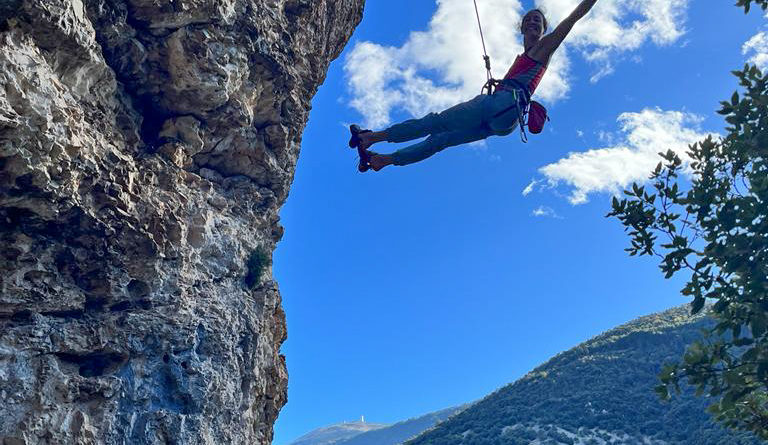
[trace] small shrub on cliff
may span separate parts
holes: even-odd
[[[262,248],[258,248],[252,252],[246,263],[246,274],[244,278],[244,282],[248,289],[252,289],[261,283],[263,274],[266,268],[271,265],[271,259],[267,252]]]

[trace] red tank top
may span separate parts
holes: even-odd
[[[517,57],[507,73],[503,79],[513,79],[528,87],[528,92],[532,95],[542,78],[547,68],[544,64],[535,60],[524,53]]]

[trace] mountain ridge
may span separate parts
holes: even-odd
[[[713,422],[705,411],[706,399],[696,398],[688,387],[670,403],[662,402],[653,390],[658,383],[658,373],[664,362],[678,360],[686,346],[702,336],[702,331],[715,323],[703,313],[691,317],[688,304],[640,317],[610,329],[555,355],[512,383],[505,385],[478,401],[463,406],[426,414],[410,420],[425,418],[437,413],[455,410],[452,414],[417,433],[386,439],[387,431],[406,421],[350,437],[331,445],[519,445],[597,445],[620,444],[670,445],[757,445],[761,443],[749,433],[727,431]],[[297,444],[292,445],[321,445],[315,443]]]
[[[414,436],[465,409],[470,403],[458,406],[444,409],[411,418],[391,424],[363,424],[367,425],[381,425],[381,427],[372,429],[346,437],[328,441],[322,436],[323,432],[330,429],[352,425],[361,422],[342,422],[313,430],[287,445],[390,445],[400,443]]]
[[[686,346],[701,336],[701,330],[714,323],[703,314],[691,317],[686,305],[638,318],[609,330],[556,355],[516,381],[493,392],[465,411],[406,443],[410,445],[471,445],[539,443],[564,444],[615,443],[682,444],[712,445],[725,443],[739,445],[761,443],[749,434],[727,431],[712,422],[705,410],[707,400],[695,397],[688,387],[670,403],[662,402],[653,390],[658,383],[658,374],[663,363],[679,359]]]
[[[347,439],[357,435],[389,426],[388,424],[368,423],[359,421],[353,422],[343,422],[315,429],[303,435],[288,445],[336,445]]]

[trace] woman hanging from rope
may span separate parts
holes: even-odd
[[[547,28],[547,21],[542,11],[538,9],[529,10],[522,19],[521,32],[524,37],[524,53],[518,56],[502,81],[498,82],[493,94],[483,94],[438,113],[431,113],[419,119],[408,120],[381,131],[361,130],[356,124],[349,127],[352,134],[349,146],[357,149],[361,156],[359,171],[365,171],[370,168],[377,171],[389,165],[407,165],[423,160],[448,147],[484,139],[493,135],[505,136],[511,133],[521,120],[521,115],[530,102],[530,98],[543,76],[552,55],[570,32],[576,22],[586,15],[598,0],[583,0],[568,17],[549,34],[543,35]],[[429,136],[424,140],[389,154],[378,154],[367,149],[378,142],[403,142],[424,137]],[[490,72],[490,64],[486,55],[486,67]],[[489,79],[489,93],[494,79]]]

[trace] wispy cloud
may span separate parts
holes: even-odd
[[[747,41],[742,48],[743,55],[750,55],[748,62],[757,65],[762,71],[766,71],[768,68],[768,34],[765,32],[759,32]]]
[[[689,145],[705,138],[708,135],[699,128],[703,118],[693,114],[679,111],[665,111],[655,108],[636,113],[630,112],[622,113],[617,120],[620,126],[620,132],[615,145],[571,153],[566,157],[539,169],[547,181],[547,187],[556,187],[565,183],[570,189],[569,200],[573,205],[587,203],[589,193],[617,193],[633,182],[643,182],[660,160],[658,153],[671,149],[687,161],[688,157],[686,153]]]
[[[532,216],[537,217],[548,217],[558,219],[562,219],[562,217],[557,214],[552,208],[544,206],[540,206],[532,211]]]
[[[356,44],[346,58],[344,68],[351,98],[350,105],[362,114],[368,126],[380,127],[389,124],[392,110],[401,110],[413,116],[420,116],[428,112],[442,109],[478,94],[485,77],[481,55],[481,44],[476,22],[473,3],[465,0],[437,0],[437,9],[425,31],[412,32],[402,47],[387,46],[365,41]],[[550,103],[567,97],[570,87],[570,48],[575,49],[596,65],[593,81],[611,73],[615,67],[614,58],[622,52],[636,50],[647,41],[660,45],[673,42],[682,35],[686,8],[689,0],[602,0],[584,21],[578,25],[565,45],[555,54],[537,92],[537,98]],[[484,0],[478,3],[488,50],[492,57],[496,76],[501,76],[522,49],[518,27],[523,9],[519,0]],[[550,23],[556,24],[572,11],[579,0],[537,0],[536,5],[547,9]]]
[[[522,192],[522,195],[525,196],[529,195],[534,189],[538,181],[534,180],[532,180],[525,188]]]

